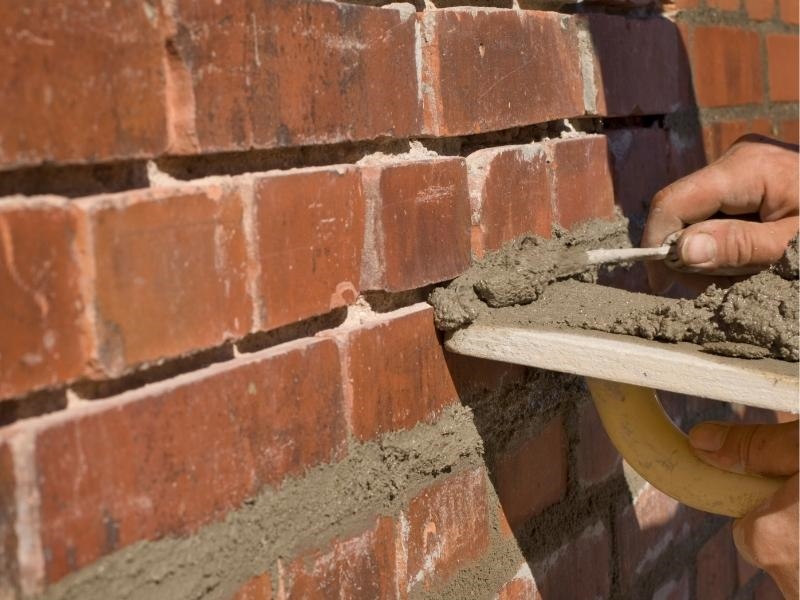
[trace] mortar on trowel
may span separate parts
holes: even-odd
[[[513,250],[488,256],[445,288],[439,288],[430,295],[438,328],[447,331],[445,347],[455,353],[585,376],[593,399],[608,435],[628,464],[655,487],[683,503],[706,512],[741,517],[778,490],[784,479],[726,472],[701,462],[690,449],[686,436],[669,420],[657,397],[656,389],[794,413],[798,412],[798,364],[773,357],[797,361],[796,323],[790,332],[768,332],[776,339],[791,338],[788,350],[778,346],[771,348],[772,358],[745,359],[763,355],[754,344],[716,340],[703,311],[679,325],[705,334],[711,342],[702,347],[695,343],[669,343],[617,333],[613,323],[621,314],[643,312],[642,306],[658,315],[664,302],[679,302],[595,285],[589,265],[638,260],[672,260],[671,244],[655,249],[622,248],[627,242],[626,230],[618,224],[597,221],[574,234],[557,233],[555,241],[528,237],[516,241]],[[669,326],[651,337],[669,340]],[[633,329],[642,328],[646,334],[650,323],[634,323]],[[797,294],[797,281],[786,284]],[[766,300],[764,310],[774,310]],[[611,327],[600,318],[611,318]],[[724,293],[711,290],[711,297]],[[737,298],[728,304],[741,305]]]

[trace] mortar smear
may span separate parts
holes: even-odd
[[[666,342],[684,341],[702,345],[704,351],[721,355],[755,359],[768,356],[789,361],[798,361],[798,305],[799,301],[797,237],[790,245],[782,260],[772,267],[724,289],[712,286],[694,300],[675,300],[601,286],[593,283],[593,271],[584,267],[574,273],[570,262],[565,266],[557,263],[557,245],[568,238],[567,254],[579,248],[602,247],[615,240],[614,236],[595,238],[590,234],[599,226],[595,222],[572,234],[533,244],[527,237],[507,246],[473,268],[444,289],[434,290],[430,297],[437,325],[440,329],[451,330],[475,322],[488,325],[524,326],[554,326],[590,329]],[[531,265],[538,261],[543,270],[537,272]],[[535,254],[542,249],[545,255],[539,260]],[[524,251],[525,261],[520,262],[517,257]],[[530,288],[524,288],[524,280],[529,281]],[[490,296],[483,290],[488,287],[492,290]],[[506,290],[518,290],[514,295]]]

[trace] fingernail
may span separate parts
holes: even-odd
[[[684,264],[688,265],[699,266],[706,263],[710,263],[715,259],[717,249],[715,240],[711,235],[703,233],[698,233],[690,236],[683,244],[681,250],[681,254]]]
[[[702,423],[691,429],[689,433],[689,441],[692,447],[702,451],[714,452],[720,449],[724,444],[728,431],[728,426],[711,423]]]

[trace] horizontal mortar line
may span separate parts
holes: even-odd
[[[680,23],[703,26],[716,27],[731,27],[739,30],[766,33],[796,33],[796,26],[785,23],[777,19],[766,21],[753,21],[744,13],[732,13],[724,11],[715,12],[711,9],[702,9],[698,11],[684,12],[678,13],[676,20]]]

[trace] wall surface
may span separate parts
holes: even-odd
[[[0,3],[0,528],[0,597],[61,599],[294,598],[633,598],[762,599],[778,597],[769,579],[736,557],[727,521],[682,507],[629,472],[607,440],[580,378],[445,355],[425,299],[431,287],[461,274],[473,259],[520,235],[625,212],[636,243],[652,194],[717,156],[742,133],[755,131],[798,142],[798,13],[796,0],[685,0],[663,6],[635,0],[567,4],[513,0],[344,3],[318,0],[62,0]],[[716,403],[665,394],[667,410],[684,428],[704,418],[774,418]],[[614,284],[645,289],[641,270],[615,276]]]

